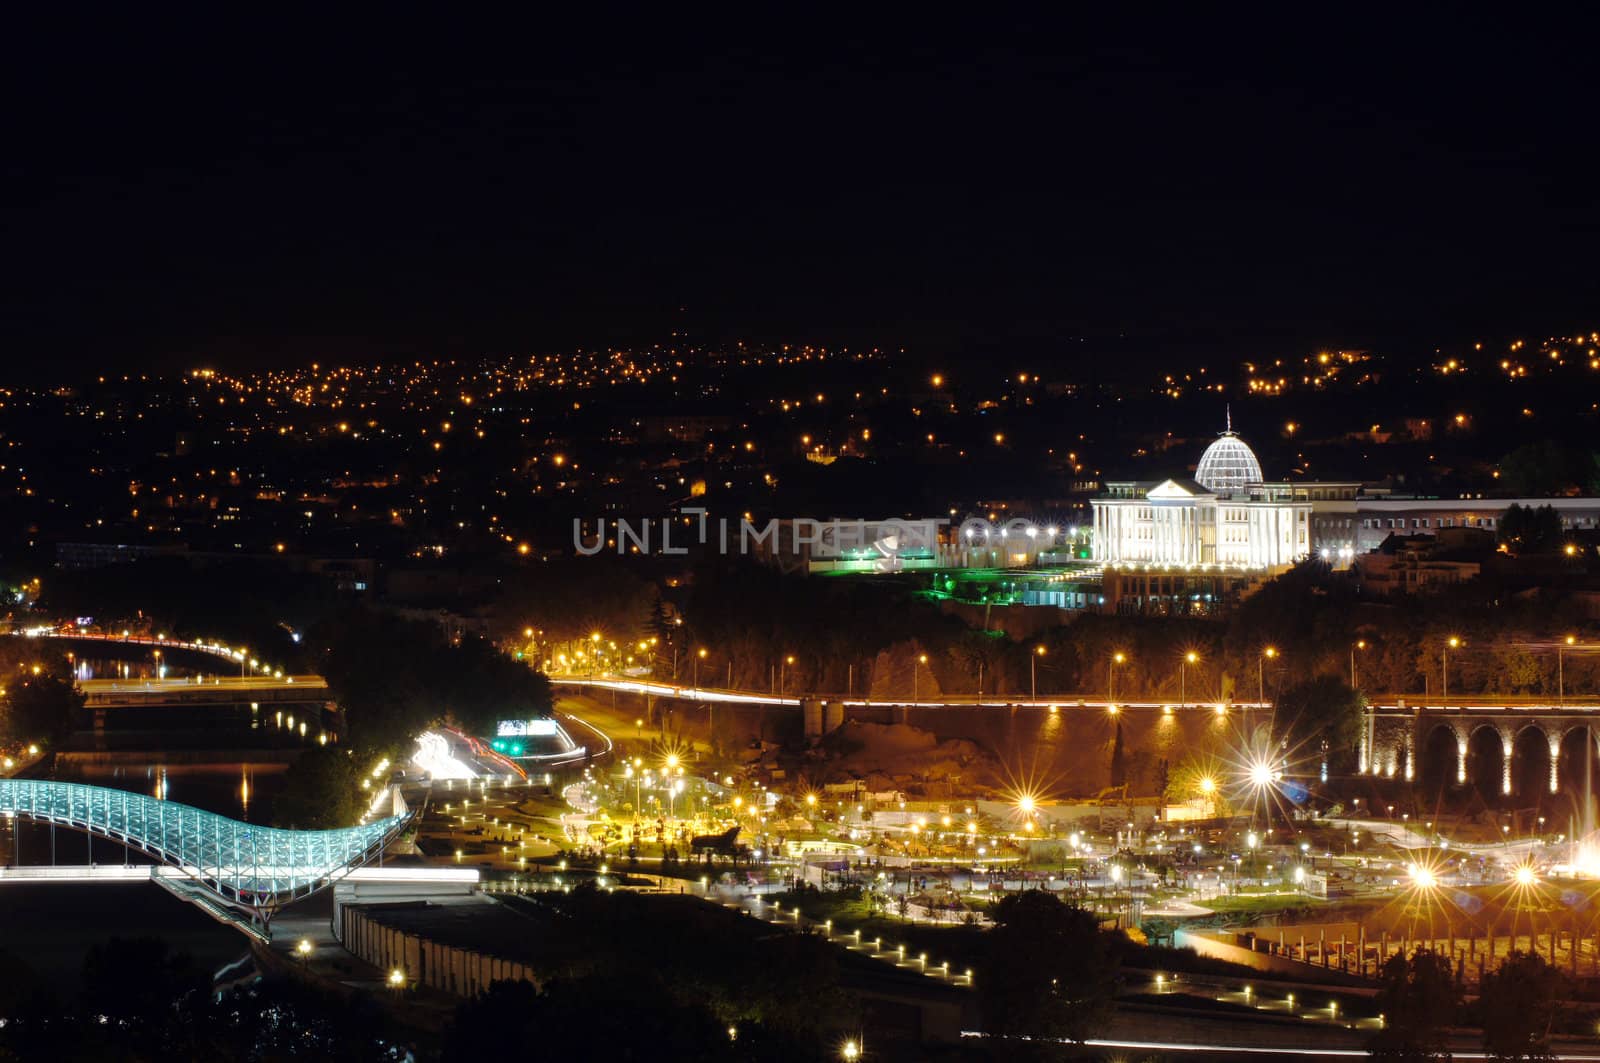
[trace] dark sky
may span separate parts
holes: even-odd
[[[1418,342],[1535,329],[1600,328],[1596,256],[1600,214],[1591,26],[1470,20],[1452,13],[1405,25],[1376,9],[1351,22],[1167,20],[1152,8],[1125,22],[1018,18],[863,23],[851,9],[793,8],[698,24],[676,5],[655,21],[618,9],[593,22],[397,22],[382,8],[360,23],[159,19],[10,27],[0,77],[8,101],[0,121],[0,377],[40,369],[332,362],[417,354],[491,354],[664,338],[676,327],[699,337],[878,343],[961,357],[1010,350],[1066,358],[1076,337],[1141,336],[1152,348]]]

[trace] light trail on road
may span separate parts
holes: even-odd
[[[1094,1038],[1081,1043],[1087,1047],[1120,1050],[1176,1052],[1220,1055],[1287,1056],[1306,1058],[1349,1058],[1370,1059],[1372,1054],[1363,1048],[1276,1047],[1261,1045],[1225,1044],[1151,1040],[1107,1039]],[[1600,1061],[1600,1050],[1575,1052],[1553,1049],[1550,1058],[1577,1063],[1585,1061]],[[1493,1057],[1481,1050],[1451,1049],[1451,1059],[1489,1060]],[[984,1038],[991,1036],[982,1031],[963,1030],[961,1036],[965,1038]],[[1074,1043],[1058,1039],[1061,1044]]]
[[[995,708],[1025,707],[1066,709],[1146,709],[1217,713],[1220,706],[1211,702],[1181,705],[1171,701],[1125,700],[1108,701],[1069,695],[1033,698],[1016,696],[956,696],[939,699],[864,698],[859,696],[816,693],[805,697],[834,702],[854,707],[888,706],[918,708],[990,707]],[[700,688],[640,680],[593,677],[550,676],[552,684],[582,687],[706,702],[799,707],[802,697],[710,688]],[[1224,711],[1264,709],[1267,703],[1231,701],[1220,707]]]

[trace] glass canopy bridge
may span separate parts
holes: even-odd
[[[264,940],[271,917],[280,907],[320,891],[378,856],[412,818],[396,795],[396,814],[351,828],[309,831],[278,829],[240,822],[193,807],[125,791],[75,783],[0,778],[0,814],[19,816],[120,842],[181,874],[152,874],[152,879],[215,917]]]

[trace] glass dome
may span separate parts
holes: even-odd
[[[1237,435],[1229,431],[1224,433],[1205,450],[1199,462],[1195,477],[1196,481],[1210,491],[1224,493],[1242,489],[1245,485],[1263,482],[1262,470],[1253,452]]]

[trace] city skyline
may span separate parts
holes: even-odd
[[[1540,12],[1009,9],[964,16],[807,8],[364,12],[73,10],[63,25],[32,11],[9,22],[0,221],[0,1057],[22,1059],[692,1060],[696,1063],[943,1063],[1312,1058],[1593,1060],[1600,1024],[1600,293],[1591,259],[1600,228],[1586,20]]]

